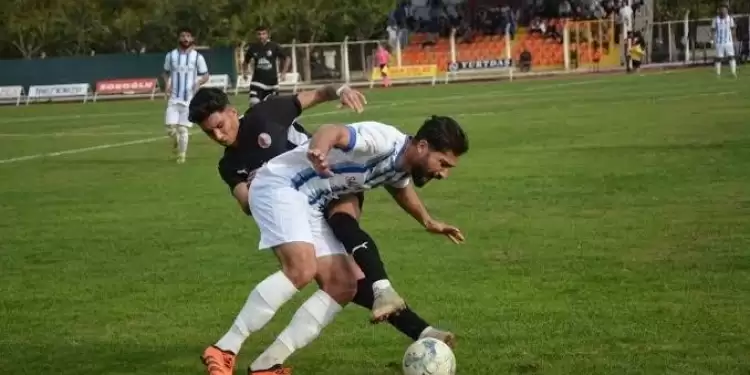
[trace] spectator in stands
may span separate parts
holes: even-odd
[[[566,0],[565,0],[560,3],[558,10],[558,14],[562,17],[566,18],[568,17],[572,17],[573,13],[573,8],[570,2]]]
[[[464,43],[473,43],[475,36],[475,32],[472,28],[468,20],[464,20],[461,24],[456,30],[456,34],[459,38],[459,43],[463,44]]]
[[[519,57],[519,68],[521,72],[528,72],[531,70],[532,60],[532,56],[530,52],[526,49],[524,49],[521,53]]]
[[[598,1],[593,1],[590,5],[590,13],[592,17],[598,19],[602,19],[606,17],[607,13],[602,5],[602,3]]]
[[[540,36],[544,36],[544,35],[546,31],[546,26],[545,24],[540,17],[535,17],[531,22],[529,28],[530,34],[533,35],[537,34]]]

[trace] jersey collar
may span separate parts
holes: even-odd
[[[406,135],[404,143],[401,148],[398,152],[396,156],[395,162],[396,170],[403,172],[402,166],[403,162],[403,158],[406,150],[411,142],[412,138],[412,136],[411,136]]]

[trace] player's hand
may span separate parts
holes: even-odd
[[[315,149],[310,149],[307,153],[308,160],[310,161],[313,167],[320,176],[325,177],[329,177],[334,176],[327,161],[327,155],[323,152],[319,150]]]
[[[171,84],[167,84],[164,91],[164,95],[166,99],[170,99],[172,91],[172,89]]]
[[[465,237],[459,229],[455,227],[435,220],[430,220],[425,223],[425,228],[431,233],[437,234],[441,234],[446,236],[452,241],[457,244],[461,244],[465,241]]]
[[[279,76],[279,81],[282,82],[286,81],[286,73],[280,73]]]
[[[340,99],[340,108],[347,107],[353,110],[357,113],[361,113],[364,111],[364,107],[367,103],[366,98],[360,91],[353,89],[349,87],[345,87],[341,92]]]

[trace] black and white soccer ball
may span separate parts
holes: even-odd
[[[402,362],[403,375],[455,375],[456,363],[455,356],[450,347],[442,341],[432,338],[423,338],[410,345],[407,349]]]

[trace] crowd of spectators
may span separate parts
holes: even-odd
[[[543,0],[501,1],[481,1],[479,6],[470,9],[466,0],[402,0],[389,17],[387,29],[391,46],[395,47],[398,39],[403,47],[407,44],[409,33],[417,32],[429,35],[422,47],[427,47],[435,43],[439,37],[447,37],[455,29],[459,43],[471,43],[477,35],[507,35],[514,38],[518,25],[528,26],[531,32],[562,41],[562,24],[554,21],[561,18],[577,20],[589,20],[609,18],[614,15],[618,25],[627,24],[631,28],[634,13],[643,4],[643,0],[633,0],[632,7],[628,5],[626,0],[563,0],[559,2],[551,2]],[[512,7],[507,3],[512,3],[518,7]]]

